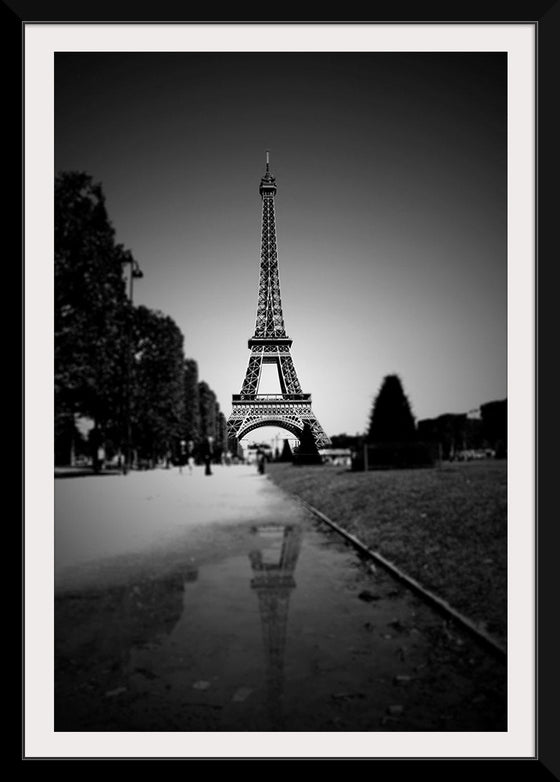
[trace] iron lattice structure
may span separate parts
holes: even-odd
[[[259,190],[262,200],[262,231],[259,288],[255,332],[248,342],[248,346],[251,351],[248,367],[240,394],[234,394],[232,398],[233,406],[228,422],[228,435],[230,439],[238,441],[251,431],[262,426],[277,426],[285,429],[299,439],[305,424],[309,424],[318,448],[328,445],[330,441],[312,411],[311,394],[302,392],[290,352],[292,341],[286,334],[281,303],[275,220],[275,196],[277,191],[276,180],[270,173],[268,153],[267,152],[266,172],[261,181]],[[258,394],[263,364],[276,364],[281,390],[281,394]]]

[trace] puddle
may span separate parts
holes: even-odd
[[[506,729],[506,666],[488,656],[473,641],[380,571],[361,561],[355,552],[303,512],[296,523],[248,524],[242,536],[237,528],[232,552],[211,561],[191,556],[161,577],[140,578],[107,588],[89,587],[60,595],[56,600],[55,730],[74,731],[490,731]]]

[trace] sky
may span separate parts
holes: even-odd
[[[258,188],[269,149],[271,172],[277,179],[276,218],[280,283],[286,332],[293,340],[291,354],[303,391],[312,394],[313,411],[328,435],[363,433],[384,376],[398,373],[417,421],[447,413],[464,413],[507,395],[507,154],[506,55],[502,53],[56,53],[55,58],[55,169],[85,171],[102,186],[117,240],[130,250],[145,275],[134,284],[134,301],[173,317],[185,337],[185,355],[198,361],[199,375],[214,390],[226,418],[231,411],[231,395],[240,392],[249,358],[247,341],[255,329],[260,255],[261,203]],[[277,381],[267,371],[259,391],[278,391]]]

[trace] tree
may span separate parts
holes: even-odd
[[[309,424],[305,423],[299,440],[299,444],[294,453],[293,460],[293,465],[301,465],[322,464],[322,458],[319,453],[312,430]]]
[[[219,404],[216,401],[216,441],[217,449],[220,453],[228,451],[227,421],[225,415],[221,412]]]
[[[201,432],[201,438],[203,439],[210,436],[216,438],[217,431],[216,410],[216,395],[205,381],[200,381],[198,385],[199,397],[199,405]]]
[[[184,370],[183,335],[174,321],[162,313],[140,306],[134,312],[132,339],[132,440],[141,458],[152,461],[165,457],[173,448],[174,444],[181,434],[184,417]]]
[[[289,443],[289,439],[284,439],[283,444],[283,448],[280,456],[279,461],[284,462],[291,462],[293,457],[292,450]]]
[[[409,402],[403,390],[400,378],[396,375],[387,375],[375,400],[370,418],[369,428],[366,441],[373,444],[404,443],[410,443],[416,441],[416,429]]]
[[[195,443],[199,443],[201,436],[201,428],[200,409],[199,390],[198,367],[197,362],[191,358],[186,358],[184,366],[184,406],[183,439],[187,441],[191,440]]]
[[[417,432],[409,401],[404,393],[400,379],[397,375],[388,375],[384,379],[372,409],[364,450],[367,455],[367,468],[406,468],[433,465],[433,456],[428,445],[417,441]],[[356,470],[365,469],[365,454],[359,454],[353,459],[352,469]]]
[[[482,432],[485,439],[494,450],[497,458],[505,458],[507,455],[507,399],[503,399],[486,403],[480,406],[480,410],[482,421]]]
[[[88,174],[81,172],[64,172],[55,178],[55,219],[54,234],[55,268],[54,291],[55,435],[67,436],[77,415],[93,418],[98,430],[111,429],[118,434],[122,427],[122,407],[124,399],[126,326],[129,309],[123,276],[123,263],[130,259],[130,254],[115,242],[115,233],[108,217],[101,185],[94,183]],[[58,448],[58,459],[65,459]]]
[[[331,447],[337,449],[346,449],[357,450],[362,448],[364,439],[363,435],[355,434],[357,435],[349,435],[345,433],[334,435],[331,438]]]
[[[434,419],[425,419],[418,422],[417,431],[423,442],[431,443],[435,452],[443,459],[452,459],[458,451],[464,450],[467,446],[467,414],[443,414]]]

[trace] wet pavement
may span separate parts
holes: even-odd
[[[235,479],[251,481],[251,489],[265,504],[246,506],[241,520],[232,511],[227,522],[190,523],[187,531],[174,524],[157,547],[150,540],[110,557],[93,551],[79,562],[64,561],[58,572],[55,606],[55,731],[506,731],[506,666],[385,573],[360,558],[356,552],[267,479],[240,471]]]

